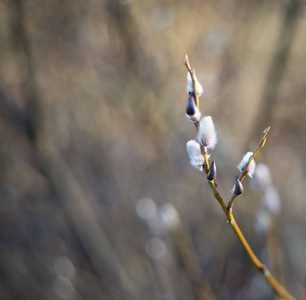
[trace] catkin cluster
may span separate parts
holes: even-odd
[[[196,138],[187,142],[186,146],[191,165],[200,171],[203,171],[205,163],[204,152],[208,160],[211,156],[207,153],[208,149],[213,150],[216,146],[218,140],[214,124],[211,116],[203,116],[196,104],[195,97],[196,92],[198,98],[205,92],[202,86],[195,75],[194,76],[195,84],[193,84],[192,78],[189,72],[187,74],[187,80],[186,91],[189,95],[186,106],[186,117],[197,126],[198,130]],[[252,178],[255,171],[256,164],[252,157],[254,152],[247,152],[243,157],[237,167],[241,173],[245,170],[245,174]],[[235,184],[232,190],[232,194],[236,197],[242,194],[243,190],[242,184],[237,175]],[[216,165],[214,160],[208,168],[207,179],[212,182],[216,177]],[[195,86],[196,91],[194,89]]]

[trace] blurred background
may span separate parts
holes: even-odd
[[[129,300],[216,299],[274,299],[273,292],[257,269],[253,266],[227,223],[220,206],[213,197],[204,176],[190,165],[185,143],[195,137],[195,128],[185,117],[187,71],[184,65],[184,54],[188,53],[190,62],[205,90],[199,102],[202,113],[213,117],[219,141],[211,157],[217,164],[219,189],[226,202],[230,199],[232,186],[239,172],[236,167],[245,152],[254,150],[264,129],[271,126],[266,145],[255,160],[266,171],[251,180],[247,177],[244,183],[245,193],[235,202],[234,213],[237,221],[256,254],[296,298],[305,300],[306,258],[306,208],[305,204],[306,150],[306,17],[305,2],[296,0],[268,1],[213,1],[65,0],[1,0],[0,5],[0,293],[0,300],[47,299]]]

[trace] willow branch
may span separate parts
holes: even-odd
[[[235,220],[232,211],[232,206],[234,202],[235,198],[233,197],[229,204],[229,206],[227,207],[222,197],[218,191],[215,181],[208,181],[208,183],[216,200],[218,201],[223,211],[227,218],[230,225],[248,256],[257,269],[263,274],[266,280],[276,293],[284,299],[287,300],[294,300],[295,298],[290,295],[286,290],[273,276],[267,268],[257,257],[248,243]],[[264,145],[266,141],[266,137],[270,129],[270,126],[264,130],[260,141],[253,155],[249,159],[239,179],[241,182],[245,178],[248,167],[257,154]],[[199,109],[199,104],[197,95],[194,69],[191,69],[187,54],[185,56],[185,64],[191,76],[193,84],[195,99],[195,104],[196,102]],[[201,151],[204,157],[204,170],[206,175],[208,174],[209,168],[207,156],[207,152],[205,147],[201,146]],[[198,125],[199,124],[195,123],[196,130],[198,131]]]

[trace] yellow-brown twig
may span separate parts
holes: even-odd
[[[270,127],[267,127],[263,132],[261,139],[256,149],[253,154],[249,159],[244,169],[239,178],[240,182],[242,182],[246,176],[247,170],[250,164],[255,157],[265,144],[267,135],[270,129]],[[231,213],[233,206],[234,202],[237,197],[238,196],[233,195],[227,206],[228,209]]]
[[[272,275],[264,264],[262,264],[255,254],[246,240],[234,218],[232,211],[232,207],[235,199],[234,195],[228,205],[227,207],[224,201],[217,189],[217,187],[214,181],[208,181],[209,184],[214,196],[219,203],[223,210],[223,211],[227,218],[230,225],[243,247],[250,259],[257,268],[264,276],[267,281],[273,289],[276,294],[287,300],[294,300],[295,298],[290,295],[286,290]],[[243,171],[240,176],[240,181],[243,181],[246,175],[247,169],[251,162],[265,143],[267,135],[271,127],[267,127],[264,131],[260,141],[253,155],[249,159]],[[193,84],[195,99],[195,103],[199,109],[199,105],[196,88],[195,73],[194,69],[191,69],[187,54],[185,56],[185,64],[191,76]],[[207,176],[209,169],[206,148],[201,146],[201,150],[204,157],[204,171]],[[197,132],[199,127],[195,124]]]

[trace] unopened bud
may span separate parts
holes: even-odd
[[[266,142],[266,138],[265,138],[261,141],[260,146],[262,148],[263,148]]]
[[[233,195],[237,197],[238,196],[242,194],[243,192],[243,187],[241,181],[240,182],[238,175],[236,178],[236,181],[232,191]]]
[[[208,181],[212,181],[216,179],[216,177],[217,171],[215,161],[212,161],[210,167],[210,168],[207,175],[207,179]]]
[[[198,108],[195,104],[194,94],[192,93],[190,93],[187,101],[186,108],[186,114],[190,121],[194,122],[198,122],[200,120],[201,116],[201,114]]]
[[[194,94],[190,93],[189,96],[188,101],[187,99],[186,110],[186,114],[190,116],[191,116],[195,114],[196,107],[195,103]]]

